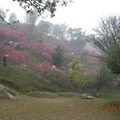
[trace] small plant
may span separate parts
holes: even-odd
[[[80,64],[79,60],[73,60],[71,63],[70,61],[68,73],[68,77],[72,82],[74,85],[74,87],[78,89],[79,90],[80,90],[85,87],[85,86],[91,82],[91,78],[88,74],[84,73]]]

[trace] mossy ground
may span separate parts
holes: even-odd
[[[50,98],[38,98],[26,97],[22,97],[20,100],[10,101],[0,103],[0,119],[3,120],[120,120],[120,111],[118,110],[114,110],[108,111],[102,106],[108,102],[108,100],[99,99],[87,100],[81,99],[78,97],[68,97]]]

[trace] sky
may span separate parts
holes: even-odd
[[[104,18],[111,15],[120,15],[120,0],[73,0],[74,2],[75,3],[71,3],[66,7],[61,7],[57,9],[56,16],[53,18],[47,17],[43,19],[47,20],[51,21],[49,22],[61,24],[63,23],[69,25],[73,27],[79,27],[87,31],[90,31],[99,25],[97,24],[99,23],[101,18]],[[14,2],[12,1],[14,0],[0,0],[0,8],[3,8],[5,10],[9,9],[11,10],[7,13],[15,12],[17,14],[18,18],[18,19],[23,20],[25,15],[25,11],[20,7],[18,3]]]

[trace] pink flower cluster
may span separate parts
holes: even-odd
[[[52,59],[53,49],[49,44],[45,43],[38,43],[40,44],[36,44],[32,45],[32,48],[34,52],[38,53],[38,54],[40,57],[46,59],[44,60],[48,60],[51,61]]]
[[[88,61],[87,64],[100,64],[100,60],[96,57],[88,57]]]
[[[9,54],[9,59],[12,60],[13,60],[19,63],[24,63],[26,59],[27,53],[23,51],[18,51],[14,50],[10,53]]]
[[[97,74],[95,70],[90,70],[92,69],[85,68],[84,71],[87,75],[88,74],[92,76],[96,76],[96,74]]]
[[[10,53],[14,50],[9,46],[0,45],[0,60],[2,60],[4,55],[9,55],[9,53]]]
[[[26,44],[27,43],[25,38],[24,33],[17,31],[11,31],[8,29],[4,28],[0,28],[0,40],[1,38],[0,47],[0,59],[2,60],[4,55],[8,55],[10,57],[7,57],[11,60],[13,60],[17,62],[21,62],[20,63],[25,61],[27,53],[26,55],[26,52],[17,50],[16,51],[16,47],[17,47],[21,48],[25,46]]]
[[[3,28],[0,28],[0,38],[2,39],[2,43],[0,44],[7,45],[15,46],[24,47],[25,46],[27,42],[25,38],[25,36],[23,32],[16,31],[12,31],[12,32],[7,29]]]
[[[55,68],[51,65],[48,63],[37,64],[30,62],[26,64],[28,65],[28,66],[35,69],[36,70],[41,73],[52,72],[54,72],[58,74],[64,74],[64,71],[60,69],[56,68]]]

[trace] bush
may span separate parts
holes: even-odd
[[[106,87],[110,86],[110,83],[118,77],[114,74],[108,69],[104,66],[102,66],[100,70],[98,72],[96,78],[96,82],[95,80],[94,84],[93,88],[94,86],[97,90],[99,92],[101,88],[105,87],[106,85]]]

